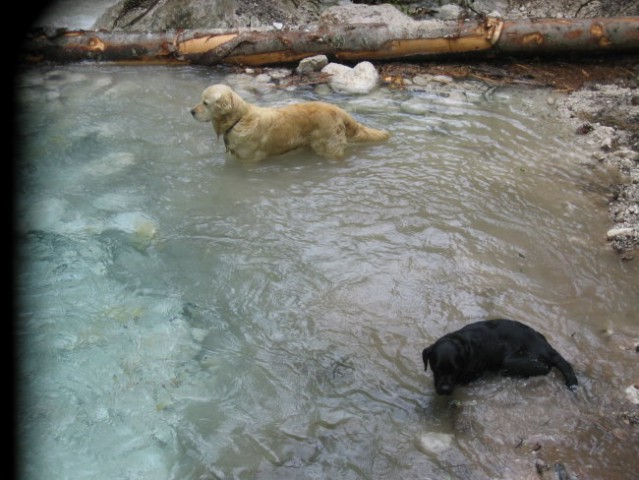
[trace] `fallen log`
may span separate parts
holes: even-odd
[[[24,58],[29,61],[75,62],[82,61],[159,63],[184,63],[208,65],[224,64],[250,66],[261,66],[292,63],[309,56],[323,54],[332,59],[345,62],[365,60],[411,60],[461,56],[487,57],[529,55],[539,56],[572,53],[592,54],[597,53],[639,52],[639,17],[505,20],[487,17],[482,19],[461,22],[457,21],[412,20],[400,25],[382,23],[336,24],[296,30],[258,29],[188,31],[153,33],[133,33],[79,30],[41,29],[30,34],[23,45]]]

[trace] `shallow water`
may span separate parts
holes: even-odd
[[[311,86],[292,91],[268,88],[252,79],[196,67],[125,67],[86,65],[36,68],[23,74],[18,86],[21,157],[17,163],[17,224],[19,231],[19,306],[17,316],[20,462],[24,479],[201,479],[205,478],[272,479],[489,479],[535,478],[535,460],[561,464],[572,474],[591,479],[631,479],[639,464],[638,434],[617,415],[630,407],[623,390],[638,380],[632,343],[639,336],[637,262],[621,262],[605,245],[606,208],[602,198],[589,187],[587,169],[578,166],[591,155],[567,127],[555,121],[545,91],[448,86],[439,93],[380,90],[366,97],[318,94]],[[193,121],[188,111],[207,84],[230,81],[246,99],[266,106],[319,98],[341,105],[366,124],[393,131],[390,142],[352,148],[345,162],[331,162],[304,151],[248,166],[226,157],[210,126]],[[469,322],[491,316],[515,317],[539,329],[575,367],[581,386],[576,395],[567,390],[557,372],[531,380],[487,378],[454,392],[455,403],[435,395],[430,372],[424,373],[420,351],[438,337]]]

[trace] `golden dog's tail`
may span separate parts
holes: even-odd
[[[349,135],[348,136],[350,141],[355,142],[378,142],[386,140],[390,137],[390,133],[384,130],[380,130],[368,127],[359,123],[353,119],[351,124],[347,126]]]

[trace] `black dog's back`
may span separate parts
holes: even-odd
[[[526,377],[546,374],[554,367],[558,368],[564,377],[567,386],[571,388],[579,384],[571,366],[547,341],[543,335],[532,328],[520,322],[508,319],[492,319],[473,323],[442,337],[422,352],[425,371],[430,363],[435,379],[435,388],[439,394],[451,394],[455,385],[468,383],[478,378],[488,371],[497,371],[504,375],[521,376]]]

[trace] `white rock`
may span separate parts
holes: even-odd
[[[261,82],[265,83],[270,82],[272,78],[269,74],[265,73],[261,73],[255,77],[255,81],[257,82]]]
[[[289,69],[285,68],[278,68],[274,69],[270,69],[269,68],[268,73],[272,79],[276,80],[280,80],[289,77],[292,73],[293,72]]]
[[[158,225],[156,221],[142,212],[136,211],[131,212],[125,212],[114,215],[105,226],[108,229],[112,229],[119,230],[132,235],[138,246],[145,248],[148,246],[156,235],[158,230]]]
[[[135,163],[135,157],[133,153],[127,152],[112,152],[105,155],[104,157],[91,161],[83,166],[82,172],[95,177],[101,177],[117,173]]]
[[[454,439],[453,435],[441,433],[428,433],[419,437],[417,444],[417,448],[422,452],[426,454],[431,454],[435,455],[440,454],[450,448]]]
[[[612,137],[607,137],[603,139],[600,144],[600,148],[603,150],[608,151],[612,148],[613,141]]]
[[[432,81],[444,84],[449,84],[454,82],[454,80],[451,76],[445,75],[436,75],[432,77]]]
[[[628,159],[634,162],[639,162],[639,152],[630,149],[625,147],[624,147],[616,151],[615,150],[615,155],[619,156],[619,157]]]
[[[414,20],[403,13],[397,8],[389,3],[378,5],[353,4],[341,2],[343,4],[330,7],[324,10],[320,16],[319,22],[321,26],[358,24],[367,23],[384,23],[392,27],[392,25],[403,25]]]
[[[400,111],[410,114],[417,115],[425,115],[432,112],[432,108],[427,104],[419,102],[411,101],[405,101],[400,104]]]
[[[115,212],[121,211],[127,208],[127,206],[132,204],[138,201],[139,197],[127,193],[119,192],[110,192],[97,197],[93,200],[92,205],[97,209],[106,211]]]
[[[46,231],[51,230],[55,231],[57,226],[61,223],[63,217],[68,208],[67,202],[61,199],[49,197],[33,203],[30,207],[27,216],[19,216],[20,220],[21,228],[27,231],[32,229]]]
[[[424,74],[426,75],[418,75],[413,78],[413,81],[414,85],[421,86],[427,86],[432,80],[433,76],[428,74]]]
[[[638,236],[639,233],[630,227],[620,227],[618,228],[613,228],[607,231],[607,237],[609,241],[617,237],[622,236]]]
[[[379,75],[376,69],[370,62],[364,61],[352,68],[336,63],[330,63],[324,67],[321,71],[330,75],[329,84],[333,90],[342,93],[361,94],[365,94],[369,93],[377,87],[379,83]]]
[[[462,13],[462,9],[459,5],[453,4],[447,4],[441,6],[438,11],[437,18],[444,20],[454,20],[460,17]]]
[[[628,400],[632,403],[636,405],[639,405],[639,386],[637,385],[631,385],[625,389],[626,396]]]

